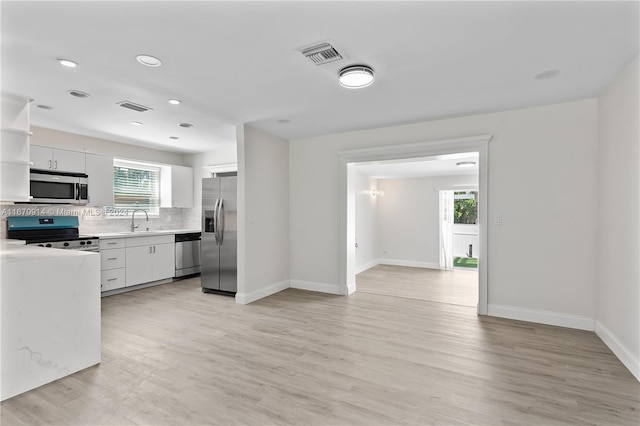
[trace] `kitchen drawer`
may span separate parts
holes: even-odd
[[[101,270],[107,270],[125,267],[126,254],[125,253],[125,248],[116,249],[104,250],[100,251],[101,259]]]
[[[114,249],[119,248],[124,248],[126,245],[125,241],[127,240],[124,238],[118,238],[116,239],[100,239],[99,242],[100,250]]]
[[[109,270],[101,271],[101,291],[107,291],[125,287],[126,285],[126,272],[125,268],[118,268]]]

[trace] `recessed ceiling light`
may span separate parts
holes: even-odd
[[[548,70],[543,72],[542,72],[534,76],[534,79],[539,80],[550,79],[555,77],[561,72],[558,70]]]
[[[467,168],[475,166],[476,163],[472,161],[462,161],[464,162],[460,162],[456,163],[456,166],[462,168]]]
[[[143,124],[143,123],[136,121],[132,121],[131,124],[137,126],[142,126]]]
[[[72,68],[78,67],[76,66],[79,65],[75,62],[67,59],[59,58],[57,60],[59,64],[65,67]]]
[[[168,103],[172,104],[173,105],[177,105],[181,104],[181,101],[177,99],[171,99],[167,101],[169,102]]]
[[[39,104],[35,106],[39,107],[37,108],[48,110],[52,110],[53,108],[53,107],[46,105]]]
[[[170,136],[169,139],[176,140],[177,140],[180,138],[176,136]]]
[[[372,68],[364,65],[354,65],[342,69],[339,73],[339,82],[342,87],[353,89],[366,87],[372,84],[374,80],[374,72]]]
[[[136,60],[140,63],[146,66],[153,67],[158,67],[162,65],[162,62],[157,58],[149,55],[143,54],[141,54],[136,56]]]
[[[193,124],[187,123],[181,123],[177,125],[184,128],[189,128],[193,127]]]
[[[82,98],[87,98],[91,96],[90,94],[77,90],[69,90],[68,93],[73,96],[75,97]]]

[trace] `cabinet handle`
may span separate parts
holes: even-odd
[[[57,161],[57,160],[54,161],[55,167],[53,168],[57,169],[58,168]]]
[[[114,242],[109,242],[106,244],[111,245],[115,245],[118,243]]]
[[[149,252],[151,255],[152,251],[152,246],[149,246]]]
[[[153,252],[155,255],[156,251],[156,246],[153,246]]]
[[[111,257],[113,258],[109,258],[106,260],[116,260],[119,258],[115,257]]]
[[[111,279],[107,279],[108,282],[115,281],[117,280],[117,278],[113,278]]]
[[[52,160],[51,159],[47,161],[49,161],[49,169],[50,169],[54,168],[52,166]]]

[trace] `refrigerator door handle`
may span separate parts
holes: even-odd
[[[220,201],[220,199],[216,199],[213,212],[213,219],[212,217],[213,225],[213,231],[216,244],[217,245],[219,245],[219,235],[218,212]]]
[[[224,244],[223,243],[225,226],[224,215],[224,200],[220,198],[216,220],[217,224],[218,236],[220,245]]]

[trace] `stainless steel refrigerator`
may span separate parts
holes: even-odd
[[[220,173],[212,178],[203,178],[202,183],[202,216],[201,265],[201,284],[203,292],[210,293],[235,294],[237,290],[237,177],[235,173]]]

